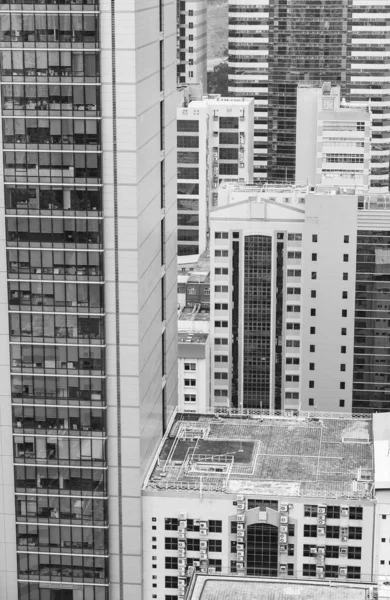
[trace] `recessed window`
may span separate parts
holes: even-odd
[[[345,364],[341,364],[340,366],[340,370],[342,371],[346,371],[346,366]]]
[[[314,382],[315,381],[311,380],[309,382],[309,388],[314,388]]]
[[[347,329],[345,328],[341,328],[341,335],[347,335]]]
[[[346,346],[341,346],[341,353],[344,353],[345,355],[346,351]]]
[[[348,310],[344,309],[342,311],[342,317],[347,317],[347,311]]]
[[[310,312],[311,316],[316,316],[316,309],[314,308],[312,308]]]
[[[311,298],[316,298],[316,290],[311,290]]]
[[[312,261],[317,261],[317,255],[316,253],[312,253]]]
[[[345,408],[345,401],[344,399],[340,399],[339,402],[339,407],[343,408],[344,406]]]
[[[347,291],[343,291],[342,293],[342,297],[343,299],[347,299],[348,297],[348,293]]]
[[[315,363],[310,363],[309,366],[309,370],[310,370],[314,371],[315,369]]]
[[[317,272],[311,272],[311,279],[313,280],[317,279]]]
[[[310,345],[310,352],[315,352],[315,345]]]
[[[318,240],[318,236],[317,234],[313,234],[312,237],[312,242],[316,243]]]
[[[345,389],[345,382],[340,382],[340,389]]]
[[[344,243],[349,243],[349,235],[344,235]]]
[[[344,271],[343,276],[343,280],[348,280],[348,273],[345,273]]]
[[[344,262],[348,262],[349,260],[349,256],[348,254],[344,254],[343,256],[343,260]]]
[[[308,403],[309,406],[314,406],[314,398],[309,398]]]
[[[314,327],[310,327],[310,334],[315,334],[316,332],[316,328]]]

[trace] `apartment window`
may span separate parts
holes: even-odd
[[[208,548],[209,552],[222,552],[222,541],[220,540],[214,540],[210,539],[209,541]]]
[[[312,237],[312,242],[316,243],[318,240],[318,236],[317,234],[313,234]]]
[[[187,550],[190,551],[199,552],[200,550],[200,540],[198,539],[194,539],[188,538],[187,541]]]
[[[226,338],[215,338],[215,345],[228,345],[228,339]]]
[[[312,253],[312,261],[317,261],[317,255],[316,253]]]
[[[300,295],[301,293],[301,288],[297,288],[289,287],[287,289],[287,294],[294,295]]]
[[[301,259],[302,255],[303,254],[299,251],[289,251],[287,254],[287,258],[290,259]]]
[[[339,401],[339,407],[344,408],[345,406],[345,400],[341,399]]]
[[[228,257],[228,251],[226,250],[215,250],[215,257]]]
[[[178,558],[176,557],[165,557],[165,569],[178,569]]]
[[[216,240],[217,239],[228,239],[229,237],[229,236],[228,232],[215,232],[214,236]]]
[[[315,369],[315,363],[310,363],[309,366],[309,370],[310,370],[314,371]]]
[[[340,382],[340,389],[345,389],[345,382]]]
[[[300,323],[287,322],[286,325],[286,329],[289,330],[300,330]]]
[[[210,520],[209,523],[209,532],[212,533],[221,533],[222,531],[222,521],[218,520]]]
[[[333,545],[327,545],[325,548],[325,554],[326,558],[339,558],[339,546]]]
[[[228,286],[224,285],[215,285],[214,288],[216,293],[227,293],[228,291]]]
[[[236,534],[237,532],[237,522],[235,521],[231,521],[231,534]]]
[[[316,290],[311,290],[311,298],[316,298]]]
[[[344,262],[348,262],[349,260],[349,256],[348,254],[344,254],[343,256],[343,260]]]
[[[189,51],[189,53],[193,53],[193,47],[190,46],[188,49]]]
[[[352,520],[362,520],[363,518],[363,507],[357,507],[351,506],[349,510],[349,518]]]
[[[286,382],[299,382],[299,375],[286,375]]]
[[[170,576],[165,576],[165,587],[168,588],[178,588],[178,577]]]
[[[291,365],[291,364],[298,365],[300,364],[300,359],[298,358],[293,357],[290,357],[286,358],[286,364]]]
[[[307,517],[317,517],[318,511],[318,506],[316,505],[304,505],[304,516]]]
[[[217,310],[228,310],[228,304],[226,303],[215,303],[214,305],[214,309]]]
[[[361,567],[359,566],[348,566],[347,569],[347,578],[350,579],[360,579],[361,575]]]
[[[301,309],[299,305],[287,305],[287,312],[291,312],[300,313]]]
[[[286,340],[286,347],[290,347],[299,348],[300,346],[300,341],[298,340]]]
[[[349,243],[349,235],[344,235],[344,243]]]
[[[342,311],[342,317],[347,317],[347,311],[348,310],[344,309]]]
[[[352,559],[359,560],[361,559],[362,552],[362,548],[360,547],[349,546],[348,549],[348,559]]]
[[[346,352],[346,346],[341,346],[341,353],[345,354]]]
[[[313,380],[310,380],[309,383],[309,388],[314,388],[315,386],[315,384]]]
[[[348,297],[348,293],[347,291],[343,291],[342,294],[342,299],[347,299]]]
[[[227,380],[228,378],[228,374],[224,372],[215,372],[214,374],[214,378],[218,380]]]
[[[327,538],[338,539],[340,536],[340,528],[339,526],[327,525],[326,528],[326,536]]]
[[[294,537],[295,535],[295,525],[293,524],[289,524],[288,527],[288,536],[290,537]]]
[[[316,332],[316,328],[314,327],[310,327],[310,334],[315,334]]]
[[[215,567],[216,572],[221,572],[222,570],[222,563],[221,559],[215,559],[209,558],[208,563],[210,568],[211,567]]]
[[[295,554],[295,549],[294,544],[289,544],[288,547],[288,556],[294,556]]]
[[[315,352],[315,345],[310,345],[310,352]]]
[[[345,328],[341,328],[341,335],[347,335],[347,329]]]
[[[344,281],[348,280],[348,273],[344,272],[343,275],[343,279]]]
[[[285,398],[288,399],[299,400],[299,393],[295,392],[285,392]]]
[[[217,328],[226,328],[228,327],[228,323],[227,321],[223,321],[217,320],[218,321],[214,321],[214,326]]]
[[[348,530],[348,535],[349,539],[361,540],[362,538],[362,529],[363,528],[359,527],[350,526]]]
[[[292,277],[301,277],[301,270],[297,269],[288,269],[287,272],[287,276]]]
[[[228,275],[228,268],[215,268],[215,275]]]
[[[214,392],[214,396],[217,397],[227,397],[228,395],[228,390],[224,389],[215,389]]]
[[[305,524],[304,527],[304,531],[303,533],[304,537],[317,537],[317,525],[309,525]]]
[[[188,16],[193,16],[193,10],[189,10],[188,14],[190,15]]]
[[[328,518],[339,519],[340,517],[340,506],[327,506],[326,513],[326,517]]]
[[[185,379],[184,381],[184,385],[187,387],[196,387],[196,379]]]
[[[214,357],[214,361],[216,362],[220,362],[227,363],[228,361],[228,356],[224,355],[215,355]]]
[[[177,531],[178,527],[178,519],[174,518],[165,518],[165,530],[168,530]]]
[[[317,278],[317,272],[311,272],[311,278],[312,280],[316,280]]]
[[[310,406],[314,406],[314,398],[309,398],[308,401],[308,405]]]
[[[298,233],[289,233],[288,236],[288,240],[291,241],[302,241],[302,234]]]
[[[188,25],[190,29],[193,29],[193,22],[189,22]]]
[[[187,402],[192,403],[196,402],[196,395],[194,394],[185,394],[184,397],[184,401]]]
[[[184,369],[187,371],[191,371],[189,370],[195,371],[196,369],[196,363],[185,363],[184,365]]]
[[[199,532],[200,528],[199,524],[195,524],[193,519],[188,519],[187,522],[187,531],[195,532]]]
[[[339,573],[339,569],[338,565],[325,565],[325,577],[334,578],[338,578]]]
[[[310,312],[311,316],[316,316],[316,309],[314,308],[312,308]]]
[[[302,573],[304,577],[315,577],[316,575],[316,565],[314,564],[303,564],[303,569]]]
[[[383,520],[386,520],[387,516],[388,515],[382,514],[381,517]]]

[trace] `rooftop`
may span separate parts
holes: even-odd
[[[208,338],[208,334],[206,333],[182,331],[183,332],[179,331],[178,334],[178,343],[187,343],[202,344],[206,343],[206,342]]]
[[[365,416],[330,413],[307,413],[303,416],[291,416],[286,413],[274,417],[259,410],[259,414],[232,415],[228,412],[206,415],[195,414],[177,415],[162,445],[158,460],[145,484],[145,489],[157,489],[233,493],[251,493],[274,496],[294,496],[332,498],[372,498],[373,464],[372,421]]]
[[[188,321],[210,321],[210,311],[207,309],[203,309],[201,308],[197,310],[196,307],[184,307],[178,318],[179,320]]]
[[[178,274],[188,274],[189,276],[187,283],[202,283],[209,279],[210,271],[210,259],[209,250],[207,249],[200,255],[196,264],[190,267],[184,266],[178,268]]]
[[[255,578],[237,578],[197,574],[191,585],[191,592],[188,596],[188,600],[243,600],[291,600],[367,600],[373,596],[369,585],[363,584],[338,583],[333,581],[331,585],[327,582],[312,582],[292,580],[283,581]]]

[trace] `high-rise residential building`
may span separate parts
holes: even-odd
[[[187,260],[192,254],[195,259],[207,248],[209,232],[209,209],[218,204],[218,188],[221,181],[234,180],[244,183],[251,183],[253,179],[253,100],[245,98],[224,98],[219,95],[210,95],[188,103],[186,99],[180,103],[177,111],[178,179],[177,185],[178,221],[178,256]]]
[[[387,380],[389,333],[388,329],[389,257],[387,245],[390,227],[390,196],[371,194],[356,194],[353,188],[314,188],[298,186],[240,186],[226,183],[219,191],[219,206],[210,212],[210,278],[211,406],[251,409],[292,409],[361,412],[388,411],[390,404],[390,388]]]
[[[296,101],[298,81],[328,81],[341,86],[341,97],[353,102],[369,102],[373,113],[373,130],[372,151],[373,159],[371,185],[381,191],[388,190],[389,158],[389,139],[387,130],[388,96],[386,81],[390,74],[385,59],[390,47],[386,29],[390,14],[390,7],[379,0],[373,3],[356,0],[350,3],[345,0],[323,0],[315,4],[302,0],[275,1],[263,0],[229,0],[229,90],[232,95],[255,97],[255,179],[266,178],[271,181],[295,181]]]
[[[296,151],[296,182],[324,186],[351,186],[367,191],[370,185],[371,121],[371,113],[367,105],[361,108],[341,102],[339,86],[333,88],[329,82],[324,84],[300,82],[298,86],[297,94]]]
[[[230,414],[221,410],[219,414],[177,415],[161,446],[143,487],[143,536],[145,593],[159,600],[185,597],[193,572],[231,575],[232,586],[244,576],[273,578],[278,585],[295,585],[289,580],[327,581],[329,586],[362,582],[373,584],[381,576],[380,561],[388,557],[388,537],[380,542],[380,535],[388,535],[388,482],[380,481],[389,465],[384,442],[384,433],[389,425],[389,414],[383,415],[383,422],[346,414],[336,416],[326,412],[298,414],[295,418],[283,412],[280,416]],[[381,505],[376,500],[376,481],[382,490]],[[264,597],[255,595],[252,587],[250,597]],[[382,465],[372,459],[381,458]],[[232,598],[244,597],[239,595],[228,595]],[[382,455],[377,444],[382,444]]]
[[[96,0],[44,1],[26,3],[2,2],[0,11],[2,156],[0,163],[2,232],[0,236],[1,285],[1,442],[0,597],[12,600],[140,600],[142,596],[141,508],[140,491],[141,483],[177,401],[176,175],[176,121],[175,2],[152,0],[146,8],[133,0],[117,0],[111,3]]]
[[[177,83],[201,83],[205,91],[207,87],[207,0],[176,0],[177,8]]]

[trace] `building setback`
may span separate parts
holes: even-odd
[[[384,59],[390,48],[387,32],[390,8],[382,2],[362,3],[358,0],[350,3],[345,0],[324,0],[315,4],[300,0],[275,1],[263,0],[229,0],[229,92],[234,95],[255,97],[255,179],[266,178],[270,181],[295,181],[296,107],[296,90],[299,81],[329,82],[340,85],[342,98],[352,102],[369,102],[373,113],[373,129],[372,151],[375,161],[373,165],[371,185],[381,191],[388,190],[389,156],[389,134],[387,130],[388,86],[389,69]]]
[[[12,600],[89,600],[142,599],[142,572],[140,486],[177,401],[176,195],[176,127],[175,2],[151,0],[147,10],[134,0],[53,2],[49,1],[24,4],[2,3],[0,12],[2,153],[0,171],[2,228],[0,236],[1,358],[1,451],[0,492],[3,506],[0,522],[0,597]]]

